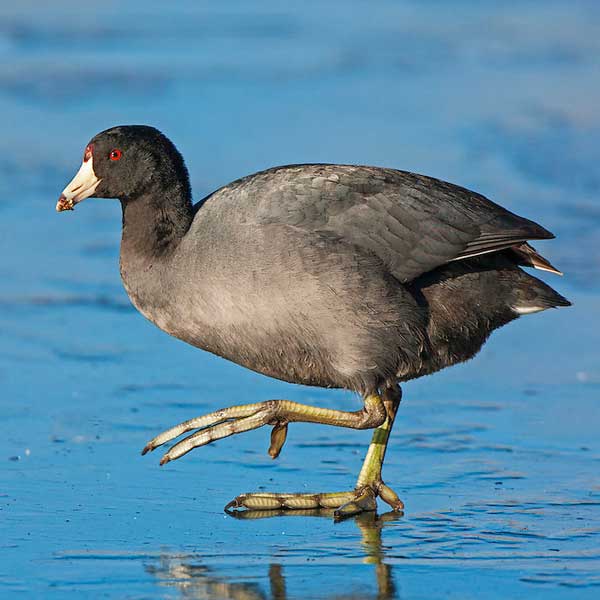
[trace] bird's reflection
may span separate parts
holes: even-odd
[[[287,600],[286,582],[283,567],[279,564],[271,564],[268,571],[269,591],[265,592],[258,583],[233,581],[232,577],[220,574],[217,569],[206,567],[194,556],[171,555],[165,554],[160,557],[157,565],[147,565],[146,570],[159,579],[162,585],[170,586],[178,589],[182,598],[199,599],[266,600]],[[352,519],[356,523],[361,535],[361,545],[365,554],[364,563],[374,564],[377,593],[371,596],[375,600],[391,600],[397,597],[392,574],[392,567],[384,562],[385,553],[382,543],[382,531],[386,524],[402,518],[402,513],[390,512],[380,515],[373,512],[366,512],[358,515]],[[324,517],[331,519],[334,511],[322,509],[314,510],[280,511],[246,511],[233,514],[237,519],[261,519],[279,516]],[[343,590],[338,589],[330,596],[339,600],[356,596],[349,590],[346,596]],[[366,600],[370,596],[360,596]]]

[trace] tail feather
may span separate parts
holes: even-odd
[[[529,266],[537,269],[547,271],[561,276],[564,274],[552,265],[549,261],[539,254],[532,246],[526,242],[519,245],[513,246],[510,249],[512,253],[517,259],[517,264],[525,266]]]

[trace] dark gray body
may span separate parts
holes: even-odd
[[[121,254],[121,275],[132,302],[145,316],[171,335],[249,368],[286,381],[367,392],[426,374],[472,357],[494,329],[525,313],[569,303],[542,282],[523,272],[511,248],[525,240],[553,237],[546,230],[499,207],[476,193],[433,179],[388,169],[333,165],[298,165],[261,172],[223,187],[195,206],[182,237],[156,250],[163,225],[140,226],[150,208],[143,198],[124,205],[124,227]],[[164,212],[165,224],[177,218]]]

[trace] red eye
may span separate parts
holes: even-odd
[[[121,159],[122,155],[122,151],[118,149],[113,149],[110,153],[109,157],[111,161],[117,161]]]

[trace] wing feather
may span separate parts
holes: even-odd
[[[360,250],[378,256],[398,280],[405,282],[448,262],[521,245],[528,240],[553,238],[552,234],[534,222],[516,215],[475,192],[432,178],[396,170],[345,165],[291,165],[262,172],[240,181],[249,192],[248,197],[258,198],[256,214],[261,223],[278,223],[301,229],[310,234],[336,239]]]

